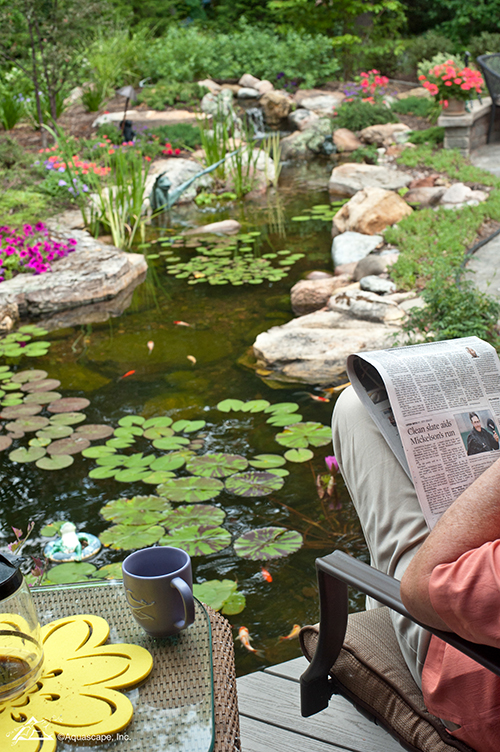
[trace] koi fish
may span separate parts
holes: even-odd
[[[177,321],[172,322],[176,325],[182,326],[191,327],[192,325],[188,323],[181,320],[177,320]]]
[[[120,377],[119,380],[123,379],[134,374],[135,374],[136,371],[134,370],[130,370]]]
[[[349,386],[350,386],[351,382],[347,382],[343,384],[341,384],[341,385],[329,388],[325,388],[324,387],[323,392],[332,394],[337,393],[342,391]]]
[[[262,567],[261,569],[261,573],[263,578],[266,582],[271,583],[273,580],[272,576],[268,570]]]
[[[281,636],[279,637],[279,641],[291,640],[297,638],[299,634],[301,627],[300,625],[296,624],[294,624],[292,629],[290,633],[286,636]]]
[[[147,345],[149,352],[150,355],[154,348],[154,341],[149,341],[148,340]]]
[[[240,626],[237,639],[239,639],[243,646],[249,651],[255,653],[259,652],[251,645],[251,640],[248,628],[244,626]]]
[[[195,357],[191,355],[189,355],[188,354],[187,359],[194,364],[196,364],[197,361]]]
[[[313,401],[323,402],[327,402],[331,401],[327,398],[310,393],[308,393],[311,399],[315,400]]]

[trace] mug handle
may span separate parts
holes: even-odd
[[[184,607],[184,620],[177,621],[174,626],[178,629],[181,630],[193,623],[195,618],[193,593],[188,584],[181,577],[174,577],[171,582],[171,587],[177,589],[182,599]]]

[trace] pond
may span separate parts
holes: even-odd
[[[267,423],[275,408],[266,412],[222,411],[216,407],[222,400],[265,400],[272,405],[294,402],[303,420],[330,426],[333,403],[312,399],[321,393],[308,386],[293,385],[277,389],[239,361],[246,354],[258,333],[292,319],[289,288],[310,269],[330,270],[330,223],[322,220],[295,221],[291,218],[314,206],[328,204],[328,194],[320,188],[331,165],[317,165],[317,176],[301,168],[284,173],[280,197],[270,197],[264,205],[242,204],[199,210],[180,207],[171,213],[169,229],[153,229],[147,240],[171,236],[195,216],[198,224],[230,218],[239,219],[244,233],[255,232],[255,246],[260,255],[286,250],[304,254],[282,280],[242,286],[195,284],[167,273],[169,256],[152,257],[146,281],[135,290],[131,306],[117,319],[49,332],[50,349],[44,357],[3,360],[16,372],[26,368],[42,369],[62,383],[58,389],[63,397],[87,398],[91,403],[84,411],[88,423],[116,427],[125,416],[170,416],[177,434],[198,455],[222,453],[238,454],[249,460],[260,454],[281,455],[290,448],[279,444],[274,437],[285,428]],[[225,518],[221,525],[231,535],[231,544],[204,556],[193,556],[194,581],[232,579],[247,601],[243,611],[228,616],[237,637],[239,626],[246,625],[258,654],[250,653],[236,643],[237,670],[240,675],[299,655],[298,640],[280,640],[297,624],[313,623],[319,619],[314,559],[338,547],[366,559],[366,549],[353,508],[341,480],[338,484],[341,508],[319,501],[314,478],[326,472],[324,457],[333,453],[330,442],[311,447],[313,459],[303,462],[280,461],[288,476],[274,476],[277,488],[264,495],[244,496],[225,490],[202,502],[224,510]],[[100,536],[114,524],[99,513],[103,506],[116,498],[157,495],[156,487],[137,480],[121,483],[114,477],[88,477],[97,460],[77,454],[71,467],[55,472],[40,469],[33,463],[12,463],[8,457],[11,450],[27,444],[30,434],[0,454],[0,511],[2,546],[13,540],[11,526],[25,530],[30,519],[36,524],[24,552],[39,556],[48,540],[39,534],[48,523],[71,519],[79,529]],[[272,526],[299,531],[304,537],[302,548],[290,555],[266,561],[237,557],[232,542],[249,530]],[[124,549],[103,548],[91,562],[97,567],[122,561],[133,545],[130,540]],[[117,452],[162,455],[144,436],[132,437],[134,444]],[[157,243],[143,249],[147,255],[156,255],[163,246]],[[206,423],[184,427],[176,422],[184,419]],[[179,477],[189,476],[184,466],[174,472]],[[193,252],[175,249],[181,259]],[[270,574],[272,581],[261,572],[263,566]]]

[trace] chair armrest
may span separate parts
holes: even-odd
[[[301,715],[311,715],[327,707],[331,695],[335,690],[335,682],[327,677],[329,672],[339,654],[344,638],[347,624],[348,586],[352,586],[406,617],[459,650],[494,673],[500,676],[500,649],[471,642],[451,632],[446,632],[429,627],[411,616],[401,601],[399,581],[340,551],[336,551],[316,561],[320,600],[320,630],[316,652],[308,668],[301,677]]]

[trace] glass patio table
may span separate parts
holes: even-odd
[[[32,592],[41,624],[76,614],[94,614],[104,617],[110,626],[109,643],[132,643],[146,648],[153,655],[153,669],[148,678],[136,688],[125,692],[134,706],[134,714],[130,725],[113,741],[91,745],[87,742],[78,744],[58,741],[58,752],[74,751],[81,749],[117,750],[122,748],[129,752],[142,752],[146,749],[167,749],[171,752],[212,752],[215,738],[213,669],[212,662],[212,639],[210,619],[203,605],[195,599],[195,622],[174,638],[152,639],[137,624],[129,611],[121,581],[108,581],[33,588]]]

